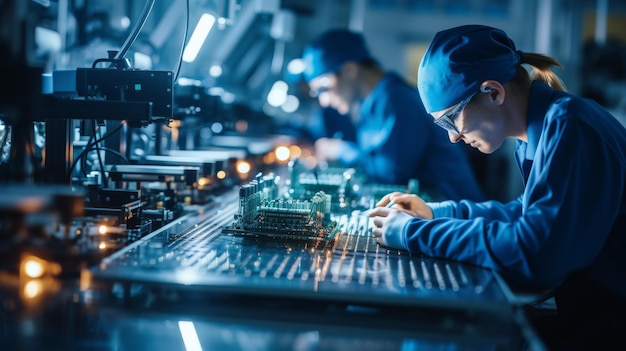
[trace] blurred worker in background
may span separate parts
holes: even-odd
[[[334,138],[339,139],[353,143],[356,143],[356,131],[355,126],[349,115],[341,114],[336,110],[330,107],[318,107],[312,112],[313,115],[307,127],[307,130],[310,135],[309,138],[314,141],[324,138]]]
[[[412,253],[462,261],[496,270],[516,289],[554,292],[557,311],[550,323],[539,321],[540,331],[553,349],[598,349],[597,345],[622,334],[626,320],[626,129],[616,118],[595,102],[566,93],[560,81],[551,68],[560,64],[554,59],[543,55],[518,51],[506,32],[487,26],[469,25],[454,28],[437,33],[421,62],[418,74],[418,88],[426,109],[435,119],[435,124],[444,128],[452,142],[462,141],[488,154],[499,148],[507,137],[517,138],[515,156],[525,184],[524,194],[510,203],[460,201],[426,202],[414,195],[395,193],[385,196],[370,213],[374,228],[372,232],[383,245],[405,249]],[[384,207],[391,201],[397,203],[391,208]],[[522,63],[531,67],[530,75]]]
[[[461,145],[452,144],[445,140],[445,132],[432,123],[432,118],[425,111],[416,88],[409,85],[395,72],[385,72],[370,54],[362,35],[345,29],[333,29],[322,34],[306,46],[303,53],[303,58],[307,66],[303,76],[323,107],[332,107],[343,115],[356,115],[356,143],[346,141],[339,138],[321,138],[315,144],[318,161],[338,161],[345,165],[359,165],[372,181],[390,184],[407,184],[410,179],[418,179],[421,189],[436,199],[457,199],[467,198],[479,201],[484,198],[466,154]]]

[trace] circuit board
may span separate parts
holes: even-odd
[[[309,236],[304,238],[285,231],[280,234],[241,234],[246,230],[232,231],[233,224],[241,220],[240,191],[223,196],[220,207],[200,209],[198,216],[189,216],[167,226],[108,258],[90,270],[91,281],[135,284],[140,283],[155,286],[165,285],[171,288],[216,294],[240,295],[342,302],[368,305],[425,306],[448,309],[456,308],[510,312],[511,306],[511,293],[495,273],[463,263],[410,255],[404,251],[383,247],[372,237],[367,214],[361,210],[332,216],[327,223],[334,233],[332,237]]]

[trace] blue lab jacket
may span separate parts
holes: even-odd
[[[525,183],[524,193],[517,199],[505,204],[493,201],[478,203],[468,201],[432,203],[435,220],[411,219],[403,228],[402,243],[410,252],[464,261],[495,270],[515,286],[544,289],[557,287],[573,275],[584,275],[588,281],[626,298],[626,130],[620,122],[595,102],[555,90],[540,82],[534,82],[529,100],[527,122],[528,142],[517,141],[515,156]],[[461,220],[441,217],[453,217]]]
[[[434,124],[432,116],[426,113],[416,88],[411,86],[395,73],[387,73],[362,102],[360,108],[360,115],[357,124],[358,161],[369,177],[375,182],[391,184],[407,184],[410,178],[418,179],[421,189],[440,199],[450,199],[454,200],[467,199],[482,201],[484,198],[472,170],[463,144],[451,143],[445,130]]]

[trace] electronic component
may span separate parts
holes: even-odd
[[[350,211],[355,208],[355,203],[360,199],[360,185],[365,182],[365,177],[356,173],[355,168],[337,167],[328,167],[322,170],[317,168],[309,169],[300,164],[298,160],[295,159],[289,162],[289,179],[287,183],[288,190],[284,194],[287,199],[301,200],[309,198],[319,191],[329,194],[333,194],[331,205],[332,212],[346,211]]]
[[[257,176],[257,179],[239,187],[239,207],[232,226],[224,227],[224,232],[233,234],[270,237],[291,240],[332,240],[335,233],[335,224],[331,219],[330,206],[331,196],[321,191],[317,192],[309,200],[291,200],[277,199],[277,186],[273,174],[265,177]]]
[[[407,185],[371,183],[365,175],[354,168],[337,166],[330,166],[323,169],[317,167],[309,169],[300,164],[297,159],[289,162],[289,179],[287,183],[288,189],[283,195],[289,199],[305,199],[320,191],[333,195],[332,202],[332,213],[348,213],[354,210],[363,210],[371,208],[384,196],[390,193],[395,192],[418,194],[426,201],[434,200],[431,196],[420,190],[418,179],[411,179]]]
[[[255,236],[244,230],[233,230],[233,217],[240,217],[240,206],[237,202],[238,194],[225,194],[221,201],[224,205],[215,211],[202,211],[197,218],[187,217],[178,221],[177,225],[184,229],[176,232],[171,229],[154,232],[132,248],[125,248],[119,253],[90,270],[94,282],[130,281],[134,283],[165,284],[172,289],[178,285],[181,292],[188,289],[196,293],[200,291],[210,294],[242,294],[250,296],[271,296],[275,298],[299,298],[313,300],[341,301],[353,304],[436,308],[440,310],[481,311],[508,314],[511,310],[512,294],[495,273],[471,265],[421,256],[411,256],[407,252],[380,246],[372,236],[366,212],[355,212],[332,217],[335,223],[333,240],[285,240],[285,232],[276,239],[264,231]]]

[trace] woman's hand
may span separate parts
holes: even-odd
[[[374,216],[378,215],[376,211],[380,208],[388,207],[401,210],[412,216],[424,219],[433,219],[433,214],[431,209],[422,198],[414,194],[409,194],[398,192],[394,192],[384,196],[376,205],[376,207],[370,212],[370,216],[374,215]]]
[[[407,249],[405,242],[403,229],[406,223],[414,217],[402,210],[395,209],[384,207],[379,207],[369,212],[369,216],[371,217],[372,231],[372,236],[376,237],[379,244],[389,247],[399,249]]]
[[[372,229],[372,235],[378,239],[378,243],[385,246],[400,249],[407,249],[403,229],[407,222],[416,217],[424,219],[432,219],[433,215],[432,211],[425,201],[418,196],[413,194],[407,194],[399,192],[395,192],[384,196],[369,213],[371,219]]]

